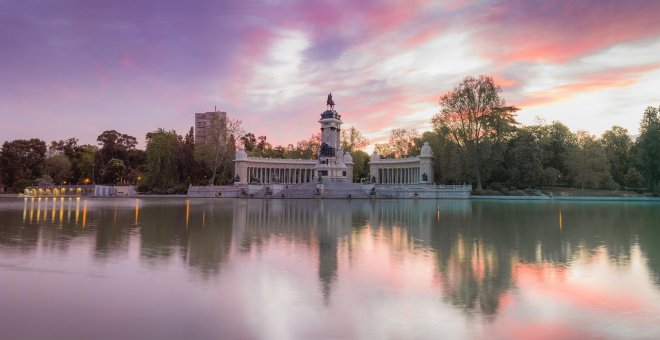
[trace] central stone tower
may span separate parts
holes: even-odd
[[[331,94],[328,94],[327,109],[322,113],[319,122],[321,125],[321,145],[319,150],[316,168],[316,175],[324,181],[339,182],[351,182],[353,166],[352,158],[348,152],[346,156],[341,148],[341,124],[342,126],[341,116],[334,108],[334,102]]]

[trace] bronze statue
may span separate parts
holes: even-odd
[[[327,101],[327,105],[329,109],[334,109],[335,104],[333,100],[332,95],[330,92],[328,95]]]

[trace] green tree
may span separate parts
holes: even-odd
[[[2,176],[2,182],[9,187],[13,187],[16,182],[21,181],[21,186],[28,182],[40,177],[42,173],[47,147],[45,142],[39,139],[32,139],[28,140],[17,140],[4,142],[0,151],[0,176]]]
[[[256,136],[252,133],[247,133],[241,137],[240,140],[246,153],[250,153],[251,152],[255,149],[257,145],[257,141]]]
[[[194,155],[195,148],[194,137],[194,129],[192,126],[189,131],[183,139],[184,140],[180,143],[178,157],[180,173],[180,180],[188,184],[189,184],[197,179],[198,170],[197,172],[198,165],[195,160]]]
[[[599,188],[605,185],[611,178],[609,171],[609,165],[603,144],[593,136],[584,131],[577,132],[577,144],[569,154],[566,162],[572,183],[577,187],[583,188]]]
[[[121,133],[115,130],[107,130],[97,137],[97,142],[100,147],[95,158],[96,169],[99,173],[94,176],[104,183],[114,183],[117,179],[111,176],[107,171],[103,171],[112,158],[122,160],[126,170],[122,177],[126,176],[128,180],[135,181],[136,176],[144,165],[146,161],[146,156],[144,151],[136,149],[137,141],[135,137]]]
[[[630,167],[625,177],[625,184],[628,188],[635,189],[639,189],[642,185],[644,180],[643,175],[634,167]]]
[[[644,176],[647,187],[651,190],[660,190],[660,108],[647,107],[644,113],[640,126],[640,135],[637,141],[638,159],[639,168]]]
[[[178,183],[180,178],[179,171],[179,161],[178,157],[179,149],[179,137],[174,130],[168,131],[161,128],[157,130],[146,134],[147,143],[146,152],[147,160],[148,184],[150,188],[168,189],[173,187]]]
[[[511,175],[513,182],[520,187],[537,187],[542,181],[544,173],[542,163],[542,152],[539,142],[534,134],[531,130],[523,128],[518,131],[515,136],[510,142],[510,146],[508,150],[508,156]]]
[[[542,151],[543,159],[543,166],[545,170],[550,168],[558,170],[560,175],[557,177],[561,181],[568,178],[568,169],[566,162],[569,154],[574,147],[576,142],[575,135],[571,132],[569,128],[560,122],[556,121],[548,125],[537,125],[530,127],[534,132],[539,140]]]
[[[513,114],[518,110],[514,107],[505,105],[504,99],[500,97],[501,88],[495,84],[492,77],[482,75],[477,78],[470,76],[466,77],[463,81],[452,90],[440,97],[440,112],[433,117],[432,123],[436,131],[445,131],[461,149],[472,165],[474,177],[476,181],[477,189],[482,190],[483,160],[490,156],[490,147],[500,138],[500,134],[504,134],[515,121]]]
[[[627,130],[619,126],[613,126],[611,129],[604,132],[601,138],[610,166],[610,171],[614,180],[621,185],[625,185],[625,178],[630,166],[630,155],[633,144]]]
[[[350,152],[354,164],[353,169],[353,182],[359,182],[363,178],[368,178],[369,174],[369,163],[370,157],[368,153],[362,150],[358,149]]]
[[[108,183],[121,183],[126,173],[127,168],[122,160],[114,158],[112,158],[107,163],[104,168],[105,177]]]
[[[52,157],[47,158],[44,163],[45,167],[45,173],[51,177],[54,183],[61,184],[66,181],[70,181],[70,178],[72,174],[72,164],[68,157],[64,154],[59,154]]]

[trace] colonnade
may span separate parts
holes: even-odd
[[[387,184],[411,184],[420,183],[422,180],[419,167],[392,167],[388,168],[378,168],[378,176],[376,179],[376,183]]]
[[[313,182],[316,178],[315,172],[313,168],[274,167],[253,167],[247,166],[247,183],[272,184],[278,183],[287,184],[293,184]]]

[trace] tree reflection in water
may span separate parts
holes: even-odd
[[[341,302],[334,293],[347,294],[347,289],[358,289],[358,282],[366,285],[359,294],[385,294],[391,290],[402,292],[414,285],[428,285],[439,294],[444,302],[457,307],[467,314],[493,318],[510,303],[519,289],[540,289],[548,295],[590,305],[608,304],[625,307],[624,296],[607,289],[587,289],[568,281],[578,271],[589,273],[594,268],[584,264],[604,262],[612,270],[629,270],[640,262],[655,287],[660,286],[660,209],[653,203],[526,202],[405,200],[295,200],[197,199],[85,200],[27,198],[21,201],[3,202],[0,211],[0,254],[21,254],[33,256],[38,250],[65,254],[76,240],[91,240],[93,260],[103,262],[128,255],[134,248],[141,262],[149,268],[169,267],[176,259],[205,281],[222,277],[222,267],[230,263],[238,267],[257,260],[257,254],[270,254],[270,247],[284,247],[286,256],[315,257],[319,294],[326,308]],[[305,265],[292,258],[291,268]],[[574,294],[557,287],[569,288]]]

